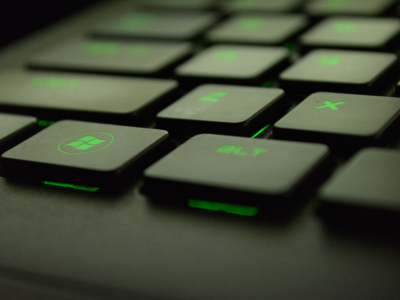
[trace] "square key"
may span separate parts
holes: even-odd
[[[395,221],[398,227],[400,220],[400,150],[387,149],[367,148],[358,153],[322,187],[318,197],[321,201],[320,213],[340,223],[348,219],[353,225],[358,226],[360,221],[372,224],[374,227],[380,224]]]
[[[75,71],[101,73],[138,75],[145,76],[160,76],[165,75],[190,54],[191,50],[189,44],[184,43],[162,42],[154,42],[138,41],[132,42],[102,41],[78,39],[68,41],[37,54],[29,60],[29,66],[44,69],[49,69]]]
[[[266,16],[246,14],[240,14],[242,15],[237,15],[227,20],[208,32],[206,35],[206,40],[211,43],[229,43],[244,44],[267,45],[282,45],[301,31],[308,25],[308,20],[306,16],[302,15],[268,15]]]
[[[216,16],[210,13],[194,12],[138,12],[129,14],[120,17],[103,23],[93,27],[90,33],[95,36],[104,37],[127,38],[144,38],[151,39],[174,40],[191,40],[200,35],[205,30],[216,22]]]
[[[235,84],[260,85],[269,78],[275,75],[288,64],[289,56],[289,51],[282,47],[241,46],[215,45],[204,50],[177,68],[175,73],[183,84],[194,85],[207,82]]]
[[[329,151],[326,145],[258,139],[254,139],[205,134],[194,137],[160,160],[145,170],[145,185],[143,191],[149,194],[155,194],[174,197],[182,197],[187,199],[212,200],[226,202],[235,202],[242,201],[242,204],[273,205],[283,205],[286,201],[270,201],[274,199],[287,200],[299,186],[327,158]]]
[[[304,34],[299,38],[300,44],[305,51],[316,48],[341,48],[361,50],[369,50],[384,51],[396,50],[400,32],[400,20],[387,18],[333,17],[322,21]]]
[[[230,1],[226,1],[226,3],[222,5],[222,9],[228,13],[247,12],[262,12],[285,13],[292,12],[299,8],[304,0],[234,0]]]
[[[281,139],[295,140],[325,143],[335,148],[351,149],[355,147],[359,147],[369,145],[374,143],[389,133],[393,126],[399,121],[400,109],[400,98],[395,98],[345,94],[325,93],[315,93],[307,98],[274,125],[274,137]]]
[[[232,135],[252,135],[262,127],[266,126],[271,119],[277,115],[284,95],[284,91],[279,89],[254,87],[244,87],[225,85],[202,85],[169,106],[158,114],[156,120],[157,128],[164,129],[171,133],[189,136],[199,133],[212,133]]]
[[[160,130],[75,121],[59,121],[3,154],[1,158],[1,163],[4,175],[9,177],[34,181],[41,181],[96,186],[104,186],[118,183],[126,176],[138,173],[158,158],[158,153],[165,145],[168,136],[167,132]]]
[[[339,50],[328,50],[323,49],[312,51],[303,57],[293,65],[280,74],[281,87],[286,91],[299,95],[306,95],[316,92],[322,91],[361,94],[382,94],[395,85],[398,77],[398,62],[396,54],[384,53],[355,51]]]

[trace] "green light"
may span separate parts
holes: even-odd
[[[270,125],[268,123],[268,125],[264,127],[251,137],[252,138],[254,138],[261,134],[261,133],[267,129]]]
[[[251,217],[257,215],[258,211],[259,213],[259,208],[255,207],[236,205],[223,203],[206,201],[196,200],[191,199],[187,201],[190,207],[203,209],[215,211],[223,211],[227,213],[240,215],[247,216]]]
[[[244,156],[248,156],[248,152],[241,150],[244,148],[243,147],[232,145],[225,145],[223,146],[218,148],[217,151],[219,153],[230,154]],[[255,147],[254,149],[253,147],[252,157],[255,157],[262,153],[266,153],[268,150],[265,148],[261,148]]]
[[[320,58],[318,62],[321,65],[326,65],[335,66],[340,64],[342,60],[342,57],[338,56],[324,56]]]
[[[114,137],[112,134],[104,132],[88,132],[84,133],[81,133],[70,137],[60,142],[58,146],[58,150],[63,153],[68,154],[83,154],[95,152],[103,149],[109,146],[114,141]],[[94,134],[103,136],[103,139],[99,139],[95,136],[89,135],[86,134]],[[94,150],[85,151],[83,150],[88,150],[93,148],[95,146]],[[95,147],[100,146],[102,147]]]
[[[238,56],[238,52],[237,51],[229,50],[225,50],[223,51],[219,51],[214,54],[214,58],[218,60],[228,61],[232,61],[236,60]]]
[[[76,185],[63,183],[51,182],[47,181],[43,181],[40,183],[47,185],[62,187],[75,189],[80,190],[90,191],[95,192],[93,191],[97,191],[101,188],[95,187],[89,187]]]
[[[244,18],[239,20],[238,23],[239,27],[243,30],[258,30],[262,28],[264,23],[264,21],[262,18],[256,17],[252,17],[254,18]]]
[[[339,9],[343,7],[347,4],[348,0],[327,0],[328,4],[329,5],[331,9]]]
[[[208,96],[199,98],[200,101],[211,102],[218,102],[220,100],[219,98],[227,96],[229,94],[226,92],[210,92]]]
[[[274,83],[274,81],[268,81],[264,83],[260,86],[263,87],[271,87]]]
[[[334,30],[340,33],[352,33],[358,30],[358,24],[355,22],[338,22],[333,25],[334,26]]]
[[[95,43],[85,43],[82,45],[82,49],[86,52],[93,55],[113,55],[117,54],[120,50],[120,44],[116,43],[97,42]]]
[[[131,17],[123,19],[122,22],[123,27],[124,27],[131,30],[135,30],[143,28],[149,26],[149,25],[153,20],[153,14],[145,13],[141,13],[143,14],[137,14]]]
[[[333,110],[338,110],[337,105],[345,104],[345,102],[339,102],[333,103],[330,101],[327,100],[323,102],[327,105],[318,106],[315,108],[319,109],[324,108],[328,108],[328,107],[332,109]]]
[[[91,148],[102,143],[106,142],[106,140],[100,140],[93,136],[86,136],[79,139],[68,144],[66,145],[69,146],[74,147],[79,150],[86,150]]]
[[[47,127],[55,123],[55,121],[42,120],[38,120],[37,123],[39,127]]]
[[[80,81],[76,80],[64,79],[47,77],[47,78],[42,77],[44,78],[34,78],[31,83],[34,87],[40,87],[61,88],[73,88],[78,86]]]
[[[126,45],[124,49],[125,52],[131,55],[138,56],[144,56],[148,55],[149,51],[149,47],[146,45]]]

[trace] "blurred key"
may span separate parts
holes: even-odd
[[[398,78],[398,60],[395,54],[371,52],[352,51],[340,50],[314,50],[303,57],[293,65],[280,74],[281,86],[285,91],[295,94],[302,95],[307,95],[314,92],[322,91],[326,91],[361,94],[383,94],[389,89],[394,87]]]
[[[271,89],[252,87],[243,87],[224,85],[202,85],[189,93],[159,113],[156,120],[157,127],[166,130],[172,134],[178,134],[188,136],[200,133],[214,133],[232,135],[252,135],[261,128],[269,124],[275,118],[280,115],[279,111],[282,107],[282,99],[284,95],[283,91],[279,89]]]
[[[253,139],[213,135],[198,135],[185,143],[150,167],[145,170],[145,186],[143,191],[149,194],[167,195],[173,197],[182,197],[188,199],[201,199],[237,203],[245,205],[285,205],[288,199],[295,191],[327,158],[329,152],[326,145],[278,141],[261,139]]]
[[[215,2],[214,0],[142,0],[138,3],[146,8],[151,9],[167,10],[165,9],[173,10],[205,10],[210,9],[214,6]]]
[[[108,76],[90,75],[48,72],[9,70],[0,73],[0,110],[36,116],[41,119],[49,120],[72,119],[97,121],[118,124],[142,124],[145,119],[161,110],[173,100],[173,93],[177,87],[177,83],[171,80],[131,78]]]
[[[400,33],[400,20],[395,19],[381,18],[356,18],[337,17],[326,19],[308,31],[299,38],[300,44],[305,51],[317,48],[340,48],[360,50],[393,51],[397,49]]]
[[[242,14],[231,18],[221,24],[208,32],[206,36],[207,41],[211,43],[228,43],[245,44],[268,45],[282,45],[294,37],[307,26],[308,22],[307,18],[302,15],[258,15]]]
[[[117,42],[89,40],[71,40],[62,44],[42,52],[33,57],[29,61],[29,66],[37,68],[102,73],[128,74],[146,76],[161,76],[165,75],[188,56],[190,52],[190,48],[189,44],[182,43],[162,42]]]
[[[202,32],[215,23],[216,19],[215,15],[209,13],[193,12],[176,13],[172,12],[137,12],[107,21],[92,28],[91,34],[98,37],[121,38],[143,38],[169,40],[190,40],[200,35]]]
[[[5,176],[15,178],[51,183],[85,185],[99,187],[120,183],[127,174],[137,174],[158,158],[157,152],[166,146],[168,132],[159,130],[74,121],[60,121],[49,127],[5,153],[1,156],[1,164]]]
[[[198,85],[205,82],[253,85],[260,85],[271,78],[289,64],[289,51],[282,47],[239,46],[215,45],[206,49],[177,68],[175,72],[179,79],[185,85]]]
[[[352,150],[374,144],[381,139],[389,134],[399,122],[400,110],[400,98],[395,98],[345,94],[323,93],[315,93],[303,101],[274,125],[274,137],[281,139],[326,143],[334,149],[347,150]]]
[[[233,1],[228,1],[222,6],[224,11],[229,13],[246,12],[250,11],[251,12],[272,12],[277,13],[275,12],[285,13],[294,11],[300,7],[304,0],[278,0],[280,1],[274,0],[231,0]]]

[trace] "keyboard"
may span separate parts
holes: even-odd
[[[395,0],[279,0],[145,0],[139,1],[104,1],[3,48],[0,53],[0,299],[53,299],[72,300],[95,299],[254,300],[277,299],[398,299],[400,294],[400,73],[398,56],[400,35],[399,2]]]

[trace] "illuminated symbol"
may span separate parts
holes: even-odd
[[[197,208],[215,211],[225,211],[223,212],[234,214],[246,216],[254,216],[259,212],[259,208],[255,207],[246,206],[238,205],[223,203],[198,200],[189,199],[191,200],[188,200],[188,206],[195,208]]]
[[[114,55],[119,52],[120,48],[120,44],[116,43],[115,43],[95,42],[97,43],[84,43],[82,49],[86,52],[93,55]]]
[[[122,24],[125,28],[129,29],[134,30],[140,29],[146,27],[151,23],[153,19],[153,14],[144,13],[142,14],[137,14],[131,17],[126,18],[122,19]]]
[[[147,55],[149,51],[149,47],[146,45],[126,45],[124,49],[125,52],[131,55],[139,56],[143,56]]]
[[[224,92],[210,92],[210,94],[208,96],[199,98],[200,101],[211,102],[217,102],[221,99],[218,98],[224,97],[228,95],[228,93]]]
[[[338,110],[337,105],[345,104],[345,102],[339,102],[333,103],[330,101],[326,100],[323,102],[327,105],[318,106],[315,108],[319,109],[324,108],[328,108],[328,107],[332,109],[333,110]]]
[[[214,54],[214,58],[218,60],[231,61],[232,61],[236,60],[238,56],[238,52],[237,51],[229,50],[222,50],[224,51],[219,51]]]
[[[340,33],[352,33],[358,30],[358,26],[356,22],[338,22],[334,24],[334,30]]]
[[[105,148],[111,144],[114,140],[114,136],[112,134],[104,132],[87,132],[72,136],[66,139],[59,143],[58,148],[60,152],[67,154],[82,154],[95,152]]]
[[[63,79],[55,78],[47,77],[49,78],[36,78],[32,80],[32,85],[35,87],[41,87],[60,88],[72,88],[78,86],[79,82],[78,80]]]
[[[102,143],[106,142],[106,140],[100,140],[93,136],[86,136],[79,139],[68,144],[66,145],[69,146],[74,147],[79,150],[86,150],[91,148]]]
[[[256,17],[252,18],[246,18],[240,19],[238,25],[239,23],[240,28],[244,30],[257,30],[262,28],[264,22],[262,18],[259,18]]]
[[[243,147],[239,147],[234,145],[226,145],[217,149],[217,152],[227,154],[232,154],[236,155],[247,156],[249,155],[248,152],[242,150]],[[255,157],[262,153],[266,153],[268,149],[255,147],[254,149],[253,147],[252,157]]]
[[[320,58],[318,62],[321,65],[327,65],[334,66],[339,65],[342,60],[342,57],[338,56],[324,56]]]

